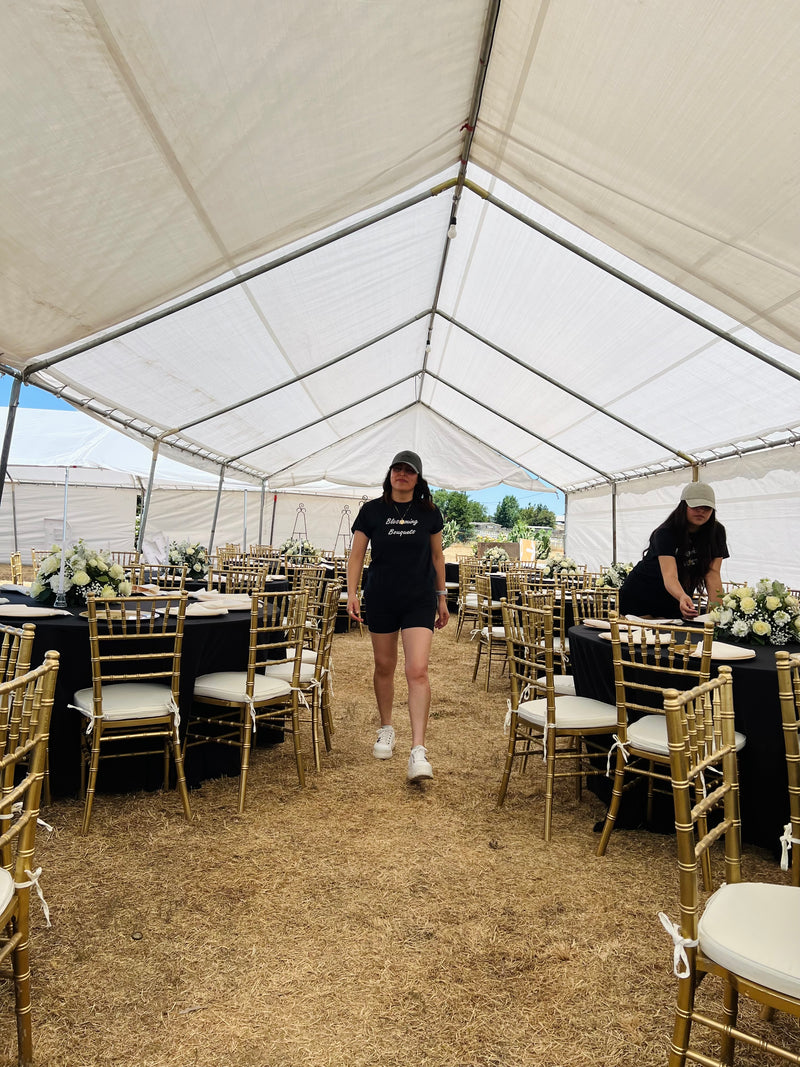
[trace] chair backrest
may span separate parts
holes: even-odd
[[[800,886],[800,736],[798,732],[800,728],[800,653],[791,654],[783,649],[776,652],[776,661],[787,768],[789,799],[790,823],[788,828],[789,838],[786,842],[787,847],[791,842],[791,885]],[[788,850],[785,846],[782,863],[788,865]]]
[[[155,585],[162,589],[182,591],[185,587],[187,572],[187,564],[179,564],[137,563],[131,566],[130,571],[132,584],[136,586]]]
[[[670,756],[670,772],[674,803],[680,888],[681,934],[696,940],[699,902],[698,872],[711,845],[723,836],[725,840],[725,881],[730,884],[741,881],[740,813],[731,672],[730,667],[723,665],[717,677],[685,692],[669,689],[663,694]],[[723,819],[708,830],[709,814],[721,808]]]
[[[45,769],[50,720],[60,654],[48,650],[41,665],[0,684],[0,826],[0,866],[12,873],[18,886],[31,881],[24,871],[31,866],[43,778]],[[16,890],[27,895],[30,888]]]
[[[687,689],[709,681],[714,622],[706,622],[702,631],[687,625],[650,624],[646,626],[621,626],[617,615],[613,613],[609,616],[614,671],[619,741],[626,742],[629,713],[651,714],[663,711],[663,693],[669,688]]]
[[[32,548],[31,550],[32,564],[35,575],[43,561],[51,554],[51,550],[46,549],[42,550]]]
[[[127,569],[136,566],[140,561],[140,553],[135,550],[113,550],[108,553],[111,559]]]
[[[21,584],[23,581],[23,568],[21,559],[21,555],[19,552],[11,553],[10,559],[11,575],[11,581],[16,584]]]
[[[35,633],[35,625],[31,623],[25,623],[21,628],[4,624],[0,624],[0,682],[8,681],[18,674],[26,673],[30,668],[33,644]]]
[[[229,564],[223,566],[220,573],[224,581],[220,584],[225,593],[253,594],[264,590],[267,570],[260,559],[258,562]]]
[[[547,698],[547,723],[555,724],[554,658],[553,649],[553,623],[552,612],[546,609],[511,603],[504,598],[501,603],[507,650],[507,659],[512,691],[512,707],[517,708],[521,700]]]
[[[298,691],[308,605],[308,592],[304,589],[279,591],[268,590],[253,593],[252,602],[246,685],[247,696],[252,699],[256,673],[277,661],[292,658],[294,666],[291,684],[294,690]]]
[[[177,592],[172,597],[124,597],[100,600],[90,593],[87,599],[94,710],[96,717],[102,714],[102,684],[125,682],[159,681],[170,685],[176,702],[179,698],[180,663],[187,599],[186,592]]]
[[[574,622],[576,625],[580,624],[587,618],[608,619],[611,612],[618,613],[619,589],[614,587],[584,587],[571,590]]]
[[[463,599],[467,594],[475,592],[475,580],[476,576],[482,569],[478,560],[473,557],[468,557],[459,563],[459,597]]]

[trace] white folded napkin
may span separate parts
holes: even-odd
[[[756,657],[756,653],[754,649],[724,642],[712,641],[711,660],[742,660],[751,659]],[[702,651],[703,643],[699,642],[697,646],[691,655],[698,658],[702,656]]]
[[[186,612],[186,616],[203,617],[222,615],[226,615],[228,612],[227,608],[211,603],[193,603],[187,605]],[[178,609],[174,607],[169,613],[177,615]]]
[[[0,583],[0,591],[5,592],[18,592],[26,595],[29,594],[30,588],[28,584],[16,584],[9,582]]]
[[[583,625],[587,628],[606,631],[610,629],[610,622],[604,619],[588,618],[583,619]],[[627,627],[621,624],[620,629],[627,629]]]
[[[0,616],[5,617],[26,617],[30,618],[63,615],[72,615],[70,611],[53,607],[41,606],[35,606],[20,604],[5,604],[0,605]]]
[[[679,625],[684,624],[689,620],[670,618],[645,618],[630,614],[624,617],[629,622],[637,623],[645,626],[652,625]]]

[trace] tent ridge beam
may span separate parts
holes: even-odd
[[[637,426],[607,410],[587,397],[533,366],[474,331],[458,320],[439,310],[437,314],[456,327],[524,369],[588,406],[598,413],[614,421],[654,444],[689,463],[693,462],[689,456]]]
[[[764,352],[733,334],[685,308],[651,287],[616,268],[540,223],[534,220],[506,204],[491,193],[467,179],[464,186],[493,205],[538,233],[657,302],[672,311],[782,373],[800,382],[800,372]]]

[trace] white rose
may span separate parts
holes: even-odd
[[[124,569],[119,563],[113,563],[109,570],[109,575],[113,580],[118,580],[124,577]]]
[[[753,625],[752,629],[754,634],[758,636],[766,636],[771,632],[771,628],[770,624],[763,620],[756,620]]]
[[[756,601],[750,596],[746,596],[742,598],[740,605],[741,610],[746,614],[751,614],[757,609]]]
[[[43,575],[51,574],[60,568],[61,561],[59,556],[52,555],[48,557],[42,562],[40,570]]]
[[[109,599],[114,598],[117,594],[112,586],[108,584],[102,586],[100,594],[100,599]]]
[[[72,579],[73,584],[79,587],[82,587],[90,583],[89,575],[83,570],[79,570],[73,574]]]
[[[765,602],[766,608],[771,611],[774,611],[780,607],[781,602],[779,598],[775,596],[767,596]]]
[[[130,582],[126,580],[119,582],[118,591],[120,596],[126,597],[131,595],[132,590],[132,586]]]

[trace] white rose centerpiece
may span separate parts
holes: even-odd
[[[501,563],[509,561],[510,558],[507,552],[499,546],[495,545],[486,550],[481,557],[481,560],[486,562],[491,566],[495,566]]]
[[[725,639],[732,638],[777,646],[800,641],[800,601],[780,582],[762,579],[754,586],[742,586],[731,590],[724,595],[720,606],[710,612],[715,625],[715,636]]]
[[[631,572],[635,564],[631,563],[611,563],[596,580],[596,587],[604,587],[619,588]]]
[[[315,547],[310,541],[293,538],[288,538],[280,545],[278,550],[279,554],[286,556],[288,560],[298,562],[314,562],[318,559],[319,554]]]
[[[579,572],[577,563],[569,557],[554,557],[550,556],[544,561],[542,566],[542,570],[545,577],[556,578],[564,576],[576,576]]]
[[[106,599],[130,595],[132,588],[129,576],[121,565],[113,561],[106,551],[89,547],[81,539],[77,544],[67,549],[64,566],[64,592],[68,606],[75,609],[85,607],[89,592]],[[30,588],[30,597],[44,604],[50,604],[54,602],[59,589],[61,566],[61,546],[53,545],[50,553],[41,563]]]
[[[168,562],[172,565],[178,566],[187,565],[187,579],[194,579],[203,580],[208,574],[208,556],[206,548],[201,544],[185,540],[180,542],[172,541],[169,546]]]

